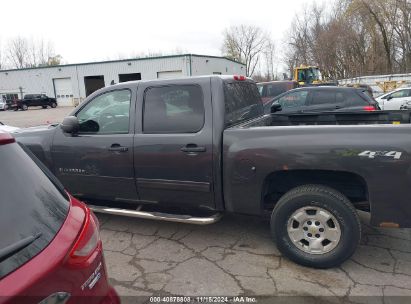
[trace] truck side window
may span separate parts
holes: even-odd
[[[80,124],[80,133],[107,134],[125,134],[129,132],[129,118],[131,94],[130,90],[126,89],[124,90],[120,90],[104,93],[96,97],[80,110],[76,115]]]
[[[200,131],[204,124],[204,100],[201,87],[196,85],[170,85],[172,86],[151,87],[146,90],[144,96],[144,105],[143,128],[143,133],[194,133]]]
[[[257,87],[254,83],[239,81],[241,82],[226,82],[224,85],[225,109],[225,126],[229,127],[235,124],[258,117],[264,114],[264,110],[260,94],[259,93]]]

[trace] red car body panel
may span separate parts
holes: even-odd
[[[43,251],[0,281],[0,303],[36,303],[40,302],[49,296],[58,292],[70,293],[70,297],[66,303],[85,303],[89,304],[100,303],[120,303],[118,296],[114,290],[108,283],[102,248],[102,244],[99,238],[97,246],[85,262],[77,265],[70,262],[70,253],[83,228],[84,223],[89,210],[85,205],[74,198],[70,196],[70,208],[67,217],[60,230],[52,241]],[[91,290],[86,283],[96,273],[97,268],[100,277]]]

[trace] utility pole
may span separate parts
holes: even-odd
[[[20,86],[19,88],[20,94],[20,99],[23,99],[23,87]]]

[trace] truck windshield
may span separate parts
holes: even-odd
[[[0,179],[0,229],[1,233],[0,240],[0,279],[12,272],[31,259],[40,252],[52,241],[64,222],[69,210],[69,199],[53,176],[49,176],[28,156],[18,144],[0,145],[0,166],[1,170]]]
[[[264,111],[262,101],[256,85],[255,83],[243,81],[245,82],[225,82],[224,85],[225,107],[225,126],[228,127],[263,115]]]

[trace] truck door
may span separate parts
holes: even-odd
[[[135,106],[135,88],[123,88],[104,91],[86,103],[75,113],[80,123],[80,132],[75,136],[64,133],[59,127],[53,139],[52,154],[55,174],[69,191],[75,196],[87,200],[99,200],[133,202],[138,200],[134,178],[133,163],[133,144],[134,120],[129,114],[134,112]]]
[[[168,206],[214,208],[213,194],[212,163],[212,124],[210,79],[204,78],[195,82],[188,80],[169,80],[161,83],[151,82],[140,84],[138,95],[136,131],[134,142],[134,160],[136,181],[140,199],[144,201],[162,204]]]

